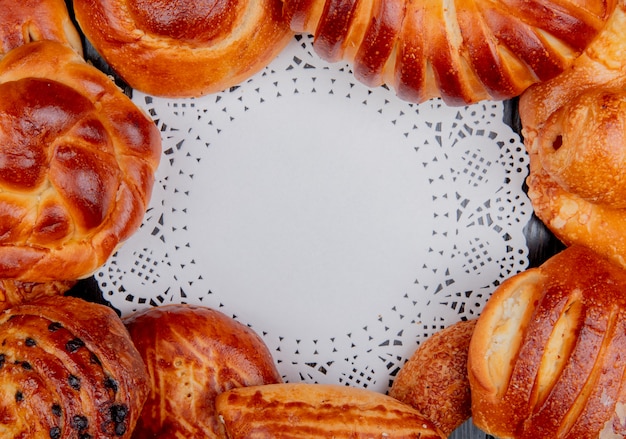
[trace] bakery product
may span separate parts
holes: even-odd
[[[422,343],[400,370],[389,391],[389,395],[413,407],[432,421],[447,436],[471,417],[471,397],[469,381],[467,374],[467,361],[469,345],[476,322],[476,319],[457,322],[434,334]]]
[[[82,44],[80,36],[71,20],[64,0],[22,0],[18,2],[11,0],[0,0],[0,10],[2,14],[0,21],[0,59],[12,49],[32,41],[51,40],[67,44],[74,49],[77,53],[82,54]]]
[[[472,414],[474,423],[489,434],[504,438],[613,438],[626,436],[626,358],[623,354],[626,344],[626,271],[606,258],[583,246],[572,246],[551,258],[538,268],[529,269],[505,281],[492,295],[477,322],[470,344],[468,360],[468,370],[472,395]]]
[[[566,72],[551,81],[531,87],[521,96],[519,108],[525,144],[530,156],[529,195],[537,215],[557,237],[567,245],[580,244],[590,247],[626,267],[626,91],[626,40],[623,36],[623,30],[626,25],[626,5],[621,1],[607,25],[600,35]]]
[[[0,279],[0,311],[23,303],[30,302],[39,298],[62,295],[71,289],[77,282],[74,280],[62,280],[39,283],[29,282],[24,282],[7,279]]]
[[[343,439],[356,438],[381,438],[396,439],[405,438],[442,439],[446,437],[435,425],[413,408],[384,394],[360,388],[337,385],[298,383],[280,384],[236,388],[218,395],[216,402],[216,407],[229,439],[258,438],[310,439],[327,438]]]
[[[74,0],[74,7],[77,20],[82,30],[90,42],[119,76],[135,89],[157,96],[180,97],[198,96],[223,90],[238,84],[263,68],[283,49],[293,36],[282,16],[282,4],[280,0],[224,0],[207,2],[133,0]]]
[[[341,1],[337,0],[284,0],[286,14],[293,30],[314,34],[316,52],[328,61],[348,60],[352,63],[355,77],[369,86],[385,84],[394,88],[400,98],[417,103],[440,95],[447,104],[460,105],[487,99],[504,99],[517,96],[531,84],[553,78],[569,65],[597,35],[615,7],[615,0],[596,0],[583,3],[575,1],[525,1],[509,0],[497,2],[479,0],[448,2],[437,0],[416,1],[398,0]]]
[[[78,279],[90,275],[139,227],[148,204],[161,151],[160,133],[148,115],[132,103],[107,76],[88,64],[66,44],[49,41],[28,43],[12,50],[0,62],[0,278],[31,282]]]
[[[269,351],[259,336],[248,327],[213,309],[199,306],[185,305],[163,305],[135,313],[124,319],[132,339],[148,367],[150,377],[151,391],[134,434],[136,438],[224,438],[215,410],[215,399],[218,394],[236,387],[277,383],[282,381]]]
[[[36,439],[103,438],[130,438],[148,390],[146,368],[131,341],[121,321],[112,309],[76,298],[57,296],[34,301],[30,304],[16,306],[0,314],[0,410],[2,417],[0,436],[7,438],[27,437]]]

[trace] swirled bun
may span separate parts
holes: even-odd
[[[626,436],[626,358],[623,354],[626,346],[626,271],[606,258],[583,246],[573,246],[552,257],[542,265],[514,276],[500,285],[489,300],[477,322],[470,344],[468,359],[468,369],[472,398],[472,414],[474,423],[489,434],[504,438],[613,438]]]
[[[387,1],[285,0],[285,12],[293,30],[314,34],[316,52],[327,61],[349,60],[352,64],[356,78],[370,86],[385,84],[394,88],[400,98],[413,102],[420,102],[440,95],[448,104],[459,105],[487,99],[504,99],[517,96],[531,84],[553,78],[565,69],[587,46],[603,27],[615,6],[615,0],[594,0],[582,3],[577,1],[535,1],[509,0],[496,2],[483,0],[459,1],[426,0],[422,1],[392,0]]]
[[[555,79],[529,88],[520,99],[520,112],[525,143],[530,156],[529,195],[537,215],[559,239],[567,245],[579,244],[589,247],[626,267],[626,41],[622,35],[626,22],[626,6],[621,3],[603,32],[574,64],[570,69]]]
[[[161,143],[160,134],[151,119],[121,92],[107,76],[88,64],[66,44],[41,40],[12,49],[0,62],[0,278],[31,282],[77,279],[91,275],[140,225],[148,203],[154,181],[154,172],[160,159]]]
[[[182,97],[198,96],[223,90],[238,84],[263,68],[284,48],[293,35],[282,17],[282,2],[278,0],[260,0],[256,1],[238,0],[200,1],[195,2],[178,0],[161,1],[145,0],[75,0],[74,5],[77,21],[87,38],[119,76],[135,89],[157,96]]]
[[[6,438],[62,439],[79,438],[130,438],[148,390],[146,369],[125,328],[116,313],[110,308],[75,298],[59,296],[42,299],[8,309],[0,315],[0,410],[2,414],[1,435]]]
[[[64,0],[22,0],[18,2],[11,0],[0,0],[1,17],[0,22],[0,59],[8,52],[14,48],[33,41],[49,40],[61,42],[70,45],[77,53],[82,54],[82,45],[80,37],[74,25],[71,20]]]
[[[150,378],[151,390],[135,432],[135,437],[142,438],[146,437],[167,439],[176,437],[187,438],[223,438],[223,431],[215,410],[215,399],[218,394],[236,387],[277,383],[282,381],[269,351],[259,336],[248,327],[217,311],[209,308],[189,305],[164,305],[133,314],[124,320],[132,339],[148,367]]]

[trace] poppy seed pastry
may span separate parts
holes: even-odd
[[[538,268],[532,268],[510,278],[500,285],[489,300],[477,322],[469,347],[468,370],[471,388],[473,421],[479,428],[496,437],[521,439],[542,438],[613,438],[626,436],[626,358],[623,354],[626,344],[626,271],[606,258],[583,246],[572,246],[551,258]]]
[[[4,438],[62,439],[79,438],[130,438],[148,391],[146,369],[122,322],[113,310],[105,306],[70,297],[55,296],[16,306],[0,314],[0,410],[2,417],[0,436]]]
[[[140,225],[148,205],[161,152],[160,133],[151,119],[116,87],[111,79],[86,62],[67,45],[49,40],[29,43],[11,50],[0,62],[0,278],[31,282],[78,279],[91,275]]]
[[[268,349],[258,335],[248,327],[216,310],[199,306],[171,304],[147,309],[128,316],[124,320],[134,343],[148,367],[151,389],[134,434],[134,438],[223,438],[223,432],[215,410],[215,397],[221,393],[236,387],[277,383],[282,381]]]
[[[193,97],[221,91],[238,84],[263,68],[288,44],[293,35],[283,18],[281,0],[221,0],[217,1],[149,0],[74,0],[75,15],[81,29],[89,41],[117,74],[133,88],[152,95],[172,97]]]
[[[332,62],[342,60],[351,61],[356,79],[370,86],[385,84],[394,89],[400,98],[418,103],[434,97],[441,97],[450,105],[462,105],[488,99],[505,99],[519,95],[531,84],[553,78],[565,69],[593,40],[604,25],[615,6],[615,0],[595,0],[582,3],[577,1],[539,1],[507,0],[503,1],[465,0],[452,1],[430,0],[420,1],[398,0],[379,1],[299,0],[284,0],[286,16],[293,30],[314,34],[316,52],[323,58]]]

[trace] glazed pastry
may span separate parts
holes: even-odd
[[[87,63],[67,45],[49,40],[27,44],[14,49],[0,61],[0,278],[31,282],[79,279],[91,275],[140,226],[148,204],[161,151],[160,133],[150,118],[124,95],[108,77]]]
[[[364,0],[360,1],[318,0],[284,0],[287,18],[293,30],[314,34],[316,53],[330,62],[345,60],[351,62],[356,78],[370,86],[385,84],[394,88],[400,98],[413,102],[421,102],[440,95],[447,104],[461,105],[487,99],[505,99],[519,95],[531,84],[552,78],[564,70],[587,46],[603,27],[615,6],[615,0],[595,0],[586,2],[566,1],[559,2],[510,0],[497,2],[479,0],[446,2],[439,0],[414,1],[406,0]]]
[[[578,244],[588,246],[626,267],[626,91],[626,41],[623,36],[623,30],[626,25],[626,6],[621,2],[602,34],[565,73],[551,81],[531,87],[521,98],[519,107],[525,143],[530,156],[529,195],[537,215],[557,237],[567,245]]]
[[[0,311],[23,303],[27,303],[43,297],[54,296],[59,296],[70,290],[76,283],[76,281],[54,281],[41,283],[27,282],[23,282],[6,279],[0,279]]]
[[[187,305],[165,305],[135,313],[124,320],[130,335],[146,364],[150,375],[151,390],[133,437],[138,438],[223,438],[223,432],[215,411],[215,399],[218,394],[236,387],[277,383],[282,381],[269,351],[260,337],[248,327],[221,313],[209,308]]]
[[[471,417],[471,398],[469,380],[467,374],[467,360],[469,345],[476,322],[476,320],[459,321],[434,334],[421,344],[408,361],[402,366],[389,391],[389,395],[413,407],[432,421],[446,436],[450,434]]]
[[[486,432],[500,438],[532,439],[541,438],[620,438],[626,436],[626,359],[623,355],[626,343],[626,271],[606,258],[582,246],[572,246],[553,257],[538,268],[531,269],[510,278],[500,285],[490,298],[476,324],[469,348],[468,369],[472,398],[472,414],[474,423]]]
[[[145,0],[74,0],[76,19],[87,38],[119,76],[135,89],[157,96],[180,97],[198,96],[223,90],[238,84],[262,69],[283,49],[293,36],[282,16],[282,4],[280,0],[229,0],[193,2],[178,0],[161,1]]]
[[[218,396],[216,403],[218,413],[225,426],[228,439],[259,438],[318,439],[323,438],[345,439],[362,438],[378,438],[395,439],[406,438],[441,439],[445,437],[432,422],[411,407],[383,394],[365,389],[336,385],[297,383],[288,383],[233,389]]]
[[[80,37],[71,20],[64,0],[21,0],[17,3],[13,0],[0,0],[0,10],[2,14],[0,20],[0,59],[10,50],[32,41],[51,40],[69,44],[78,54],[82,54],[82,45]]]
[[[112,309],[76,298],[59,296],[41,299],[28,304],[16,306],[0,314],[0,411],[2,415],[0,426],[0,438],[62,439],[91,438],[130,438],[148,391],[146,368],[118,316]]]

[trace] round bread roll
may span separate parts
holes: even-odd
[[[621,1],[606,28],[569,70],[553,80],[531,87],[521,96],[519,108],[525,143],[530,156],[529,195],[537,215],[557,237],[567,245],[579,244],[589,247],[626,267],[626,41],[623,36],[626,20],[626,5]]]
[[[166,305],[135,313],[124,319],[132,339],[148,367],[150,378],[151,390],[135,432],[136,438],[223,438],[223,431],[215,410],[215,399],[218,394],[236,387],[277,383],[282,381],[269,351],[259,336],[249,328],[219,312],[209,308],[187,305]]]
[[[626,435],[626,298],[626,270],[583,246],[572,246],[553,257],[538,268],[530,269],[507,280],[493,293],[477,322],[470,344],[468,359],[468,369],[472,398],[472,414],[474,423],[489,434],[503,438],[620,438]]]
[[[59,296],[46,298],[5,310],[0,316],[0,411],[2,418],[0,425],[0,438],[62,439],[91,438],[130,438],[148,391],[148,382],[146,368],[120,319],[112,309],[76,298]]]
[[[180,0],[74,0],[76,19],[87,38],[119,76],[133,88],[152,95],[172,97],[192,97],[220,91],[236,85],[262,69],[283,49],[293,36],[282,16],[282,0],[228,0],[212,1],[206,0],[193,2]]]
[[[394,88],[400,98],[413,102],[420,102],[435,97],[441,97],[450,105],[462,105],[486,99],[505,99],[519,95],[531,84],[553,78],[565,69],[597,35],[615,7],[616,0],[566,1],[509,0],[499,1],[385,0],[344,1],[334,0],[284,0],[286,16],[293,30],[314,34],[316,52],[327,61],[346,60],[352,62],[355,77],[369,86],[385,84]]]
[[[12,50],[0,62],[0,278],[31,282],[77,279],[91,275],[140,225],[148,204],[161,151],[160,133],[150,118],[119,90],[109,78],[87,63],[67,45],[50,41],[28,43]]]
[[[469,345],[476,322],[476,320],[459,321],[434,334],[422,343],[400,370],[389,391],[389,395],[413,407],[428,418],[447,436],[471,417],[471,398],[469,381],[467,373],[467,361]]]
[[[50,40],[61,42],[70,45],[77,53],[82,54],[82,45],[80,37],[69,16],[65,0],[21,0],[17,2],[13,0],[0,0],[0,10],[2,14],[0,20],[0,59],[11,49],[33,41]]]

